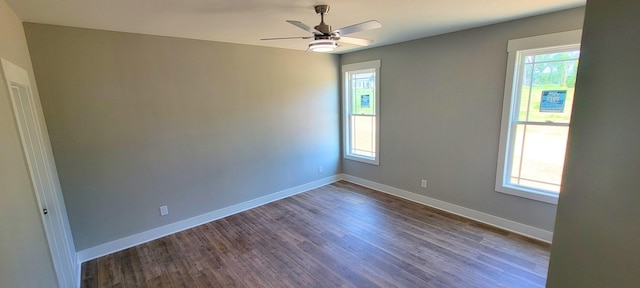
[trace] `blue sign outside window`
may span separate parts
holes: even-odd
[[[565,103],[566,97],[566,90],[548,90],[546,91],[542,91],[540,106],[540,112],[545,112],[560,113],[564,112]]]
[[[370,95],[361,95],[360,107],[363,108],[370,108]]]

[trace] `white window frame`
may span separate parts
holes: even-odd
[[[564,32],[518,39],[510,40],[507,47],[508,57],[504,94],[502,114],[500,140],[497,169],[496,178],[495,190],[499,192],[557,205],[559,194],[541,190],[531,189],[520,186],[509,185],[507,176],[508,158],[507,154],[511,152],[510,141],[511,137],[510,132],[512,113],[517,113],[518,107],[512,107],[518,94],[519,84],[517,80],[520,66],[519,60],[521,54],[531,50],[556,49],[560,49],[574,47],[579,47],[582,35],[582,30],[575,30]]]
[[[379,141],[379,134],[380,128],[379,124],[380,114],[380,59],[371,61],[342,65],[342,72],[343,96],[343,110],[344,152],[343,154],[345,159],[353,160],[375,165],[379,165],[380,150]],[[376,79],[375,84],[375,137],[374,141],[375,149],[375,157],[370,157],[351,153],[352,148],[351,137],[351,102],[352,98],[348,90],[349,86],[348,82],[350,78],[350,74],[372,69],[374,70]]]

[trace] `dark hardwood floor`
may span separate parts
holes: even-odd
[[[492,287],[545,287],[549,253],[548,245],[534,241],[460,217],[346,182],[339,182],[281,200],[96,259],[82,264],[82,287]]]

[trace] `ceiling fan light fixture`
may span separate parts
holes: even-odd
[[[324,39],[318,39],[320,40],[315,40],[310,42],[308,46],[308,50],[314,52],[329,52],[334,50],[338,46],[336,40]]]

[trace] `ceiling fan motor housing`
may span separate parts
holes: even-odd
[[[331,33],[331,26],[329,25],[327,25],[323,22],[320,23],[320,24],[314,27],[317,30],[321,32],[326,35]]]
[[[328,34],[330,35],[316,35],[314,36],[314,40],[339,40],[339,37],[336,37],[333,35]]]

